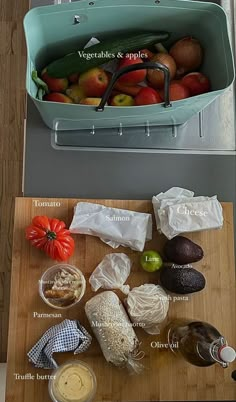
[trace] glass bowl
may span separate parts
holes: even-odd
[[[74,266],[67,264],[57,264],[47,269],[43,274],[39,282],[39,294],[46,304],[53,308],[60,309],[67,309],[72,307],[79,303],[83,296],[85,292],[86,288],[86,282],[85,278],[83,274],[79,269]]]
[[[94,398],[97,388],[97,382],[95,374],[93,370],[87,364],[82,361],[78,360],[70,360],[61,365],[54,370],[51,375],[48,386],[50,396],[53,402],[91,402]]]

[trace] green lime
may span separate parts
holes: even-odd
[[[156,251],[150,250],[148,251],[144,251],[142,255],[141,254],[140,262],[143,269],[148,272],[154,272],[160,269],[163,263],[161,256]]]

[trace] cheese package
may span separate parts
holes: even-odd
[[[189,190],[182,189],[183,191],[180,196],[180,191],[178,190],[176,198],[174,198],[174,187],[172,190],[172,196],[170,199],[168,193],[166,199],[163,193],[154,197],[153,206],[157,223],[157,229],[169,239],[171,239],[177,235],[189,232],[193,232],[211,229],[218,229],[223,227],[223,212],[222,207],[216,196],[210,197],[201,196],[197,197],[194,197],[190,194],[185,193]]]
[[[167,202],[172,203],[176,202],[176,200],[180,200],[185,198],[189,198],[194,196],[194,192],[184,189],[177,187],[172,187],[172,188],[163,193],[164,192],[162,192],[157,195],[152,197],[152,202],[155,216],[157,229],[159,230],[161,226],[158,211],[161,207],[162,204]]]

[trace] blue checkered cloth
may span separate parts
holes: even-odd
[[[92,338],[85,328],[78,321],[65,319],[63,322],[48,329],[44,334],[28,353],[29,361],[33,363],[35,367],[47,369],[53,369],[58,367],[57,362],[52,358],[53,353],[57,352],[61,352],[74,351],[74,354],[85,352],[91,344]]]

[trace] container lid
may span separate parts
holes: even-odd
[[[236,358],[236,353],[234,349],[232,347],[228,346],[224,346],[220,349],[219,354],[219,356],[223,362],[229,363],[233,362]]]
[[[93,370],[89,365],[82,361],[74,359],[76,360],[70,360],[59,366],[52,372],[48,385],[49,394],[53,402],[92,402],[95,396],[97,389],[97,383],[96,376]]]

